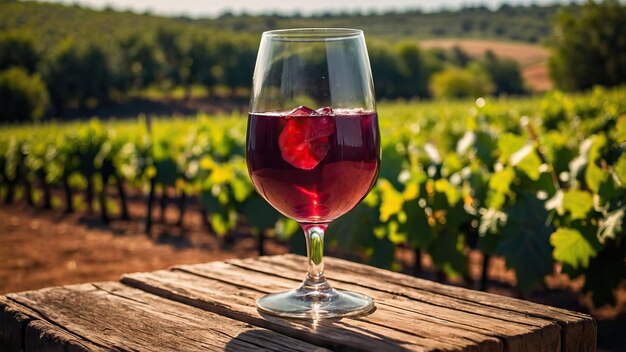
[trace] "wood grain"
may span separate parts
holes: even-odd
[[[109,282],[58,287],[0,296],[0,351],[117,351],[128,350],[151,351],[185,351],[208,350],[241,351],[320,351],[328,349],[343,351],[569,351],[596,351],[596,323],[590,316],[583,314],[515,299],[440,284],[333,258],[327,258],[326,272],[334,288],[361,292],[374,298],[377,309],[373,314],[347,319],[317,321],[289,320],[260,315],[255,306],[255,300],[265,294],[292,289],[300,283],[305,271],[305,257],[284,255],[173,267],[169,270],[123,275],[121,283]]]
[[[560,341],[560,330],[558,325],[552,321],[515,316],[511,314],[482,310],[478,307],[465,307],[463,303],[432,299],[429,295],[423,295],[424,300],[416,300],[347,283],[336,282],[335,287],[340,289],[353,290],[369,295],[377,301],[377,313],[362,319],[376,325],[384,325],[406,333],[418,333],[422,336],[436,341],[453,338],[470,339],[486,350],[503,349],[509,351],[559,351]],[[257,260],[236,260],[226,263],[212,263],[204,265],[182,266],[176,268],[209,278],[225,280],[236,285],[262,290],[258,283],[282,283],[271,288],[269,292],[285,290],[295,287],[302,276],[302,268],[292,271],[280,266],[279,274],[275,273],[277,265],[265,265]],[[290,280],[276,279],[276,275]],[[241,272],[241,268],[249,270]],[[438,304],[431,304],[434,300]]]
[[[380,290],[392,291],[402,295],[413,295],[422,292],[440,295],[446,297],[458,299],[485,307],[491,307],[506,311],[514,312],[530,317],[535,317],[554,321],[561,326],[561,342],[563,351],[595,351],[597,340],[597,323],[590,315],[503,296],[446,285],[401,274],[386,270],[371,267],[335,258],[327,257],[325,261],[327,276],[332,280],[350,280],[359,286],[370,287],[375,286]],[[262,262],[266,262],[281,268],[300,269],[305,263],[305,258],[300,256],[288,254],[283,256],[263,257],[257,258]]]
[[[63,329],[53,325],[42,319],[41,315],[36,312],[13,301],[4,296],[0,296],[0,350],[13,351],[96,351],[103,350],[98,346],[76,337]]]
[[[225,350],[230,351],[320,351],[319,347],[241,322],[175,302],[164,299],[118,283],[98,283],[61,287],[6,295],[8,299],[36,312],[43,319],[35,319],[29,322],[24,334],[25,350],[38,350],[65,351],[69,341],[75,340],[72,346],[76,348],[76,340],[87,341],[92,350],[99,349],[106,350],[169,351]],[[40,338],[42,331],[46,331],[48,325],[62,327],[57,334],[47,333],[44,338]]]
[[[478,351],[479,349],[470,347],[472,341],[465,341],[463,346],[445,341],[438,342],[415,334],[408,334],[383,326],[374,325],[358,320],[323,321],[313,322],[302,320],[288,320],[260,315],[254,305],[255,299],[267,292],[274,291],[282,287],[271,283],[264,283],[268,289],[261,291],[231,284],[227,282],[207,278],[181,271],[158,271],[150,273],[141,273],[126,275],[122,278],[122,282],[149,292],[251,324],[270,329],[283,334],[318,345],[335,350],[376,351],[427,351],[431,350],[454,351],[466,347],[468,351]]]
[[[436,320],[440,326],[444,326],[445,330],[440,333],[459,334],[466,334],[469,330],[483,335],[500,339],[504,345],[504,349],[508,351],[553,351],[560,350],[560,329],[557,323],[548,319],[532,317],[509,311],[479,305],[466,301],[439,295],[435,293],[413,292],[405,293],[392,287],[386,287],[381,291],[381,284],[374,284],[375,287],[360,286],[348,282],[346,277],[331,283],[335,288],[360,292],[368,295],[375,299],[380,308],[381,304],[396,311],[390,316],[396,324],[404,324],[396,319],[400,312],[410,313],[413,318]],[[234,260],[227,262],[233,265],[266,274],[276,275],[289,278],[297,281],[302,275],[301,271],[285,266],[280,266],[256,260]],[[354,278],[352,282],[363,283],[364,277]],[[202,267],[193,266],[196,270]]]

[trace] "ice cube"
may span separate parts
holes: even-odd
[[[290,117],[297,116],[308,116],[316,114],[316,111],[307,107],[303,106],[301,106],[297,108],[288,113],[289,118]]]
[[[333,109],[329,107],[322,107],[324,108],[317,109],[316,112],[317,114],[322,115],[329,115],[333,114]]]

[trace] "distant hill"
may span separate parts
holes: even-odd
[[[13,1],[5,2],[0,1],[0,31],[15,29],[23,29],[33,34],[42,45],[48,45],[71,35],[77,41],[95,39],[102,44],[114,39],[126,36],[128,33],[140,31],[145,32],[152,32],[158,28],[166,27],[174,30],[191,31],[197,30],[208,31],[218,31],[215,26],[209,25],[201,21],[194,21],[178,18],[109,10],[98,11],[78,6],[67,6],[62,4]]]
[[[352,13],[336,14],[329,13],[310,17],[269,15],[257,16],[235,16],[226,14],[217,19],[199,20],[209,25],[239,31],[256,33],[275,28],[314,27],[347,27],[364,29],[368,35],[380,36],[386,39],[421,38],[470,38],[493,39],[533,42],[538,42],[550,34],[552,29],[552,18],[563,5],[538,6],[516,6],[504,5],[494,11],[484,7],[470,7],[452,11],[427,12],[415,11],[356,14]]]
[[[79,35],[101,35],[105,38],[139,28],[150,29],[160,26],[172,26],[190,29],[239,32],[248,33],[258,36],[260,32],[271,29],[301,27],[350,27],[364,29],[369,36],[395,40],[410,38],[473,38],[506,40],[530,42],[539,42],[551,32],[552,18],[563,5],[537,6],[516,6],[504,5],[494,11],[484,7],[463,8],[459,10],[428,13],[416,11],[357,14],[353,13],[335,14],[329,13],[310,17],[270,15],[261,15],[255,16],[245,15],[237,16],[226,14],[214,19],[193,19],[182,17],[168,17],[108,10],[98,11],[79,7],[47,3],[2,1],[0,5],[0,30],[19,27],[25,27],[42,36],[42,39],[54,39],[70,34]]]

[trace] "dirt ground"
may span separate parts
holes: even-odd
[[[219,238],[211,235],[202,227],[199,212],[188,211],[182,228],[174,225],[177,215],[172,206],[168,209],[166,220],[170,225],[165,225],[157,221],[154,226],[152,239],[143,233],[143,221],[136,220],[126,221],[113,220],[107,227],[98,221],[96,216],[86,216],[82,214],[64,215],[61,210],[47,210],[35,209],[20,204],[15,206],[0,205],[0,294],[41,288],[50,286],[106,280],[118,280],[122,273],[163,269],[176,264],[189,264],[234,258],[242,258],[256,255],[256,239],[244,235],[225,245]],[[266,244],[269,254],[285,253],[286,247],[271,242]],[[131,216],[135,219],[143,218],[139,208],[130,206]],[[159,215],[156,210],[156,220]]]
[[[169,206],[164,223],[156,221],[151,239],[143,233],[144,208],[137,203],[131,204],[131,221],[113,220],[107,227],[98,221],[98,215],[73,214],[67,215],[60,210],[45,210],[29,207],[22,203],[10,206],[0,204],[0,294],[41,288],[51,286],[106,280],[118,280],[122,273],[163,269],[176,264],[191,264],[231,258],[243,258],[257,255],[256,238],[242,234],[235,235],[233,243],[226,243],[211,234],[203,227],[199,211],[191,207],[188,211],[182,227],[174,226],[178,214],[174,206]],[[565,275],[555,274],[546,279],[545,286],[524,299],[592,314],[598,321],[599,347],[601,351],[626,351],[626,286],[618,290],[618,306],[592,309],[590,297],[582,297],[578,292],[582,284],[581,280],[571,281]],[[489,273],[489,292],[510,296],[520,297],[514,287],[515,275],[511,270],[507,270],[502,259],[494,258]],[[474,283],[469,284],[470,288],[477,288],[481,270],[482,254],[471,251],[469,273]],[[398,260],[405,265],[405,272],[410,274],[414,259],[412,251],[399,249],[397,255]],[[288,251],[287,245],[268,239],[265,244],[266,254],[280,254]],[[419,276],[436,280],[429,258],[424,256],[422,263],[424,270]],[[459,280],[446,283],[468,286]],[[160,218],[159,210],[155,208],[155,220]]]

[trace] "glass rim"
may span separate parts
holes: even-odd
[[[344,28],[323,28],[302,28],[282,29],[266,31],[262,33],[262,37],[268,37],[273,40],[301,42],[318,42],[342,40],[355,38],[363,36],[363,31],[358,29]]]

